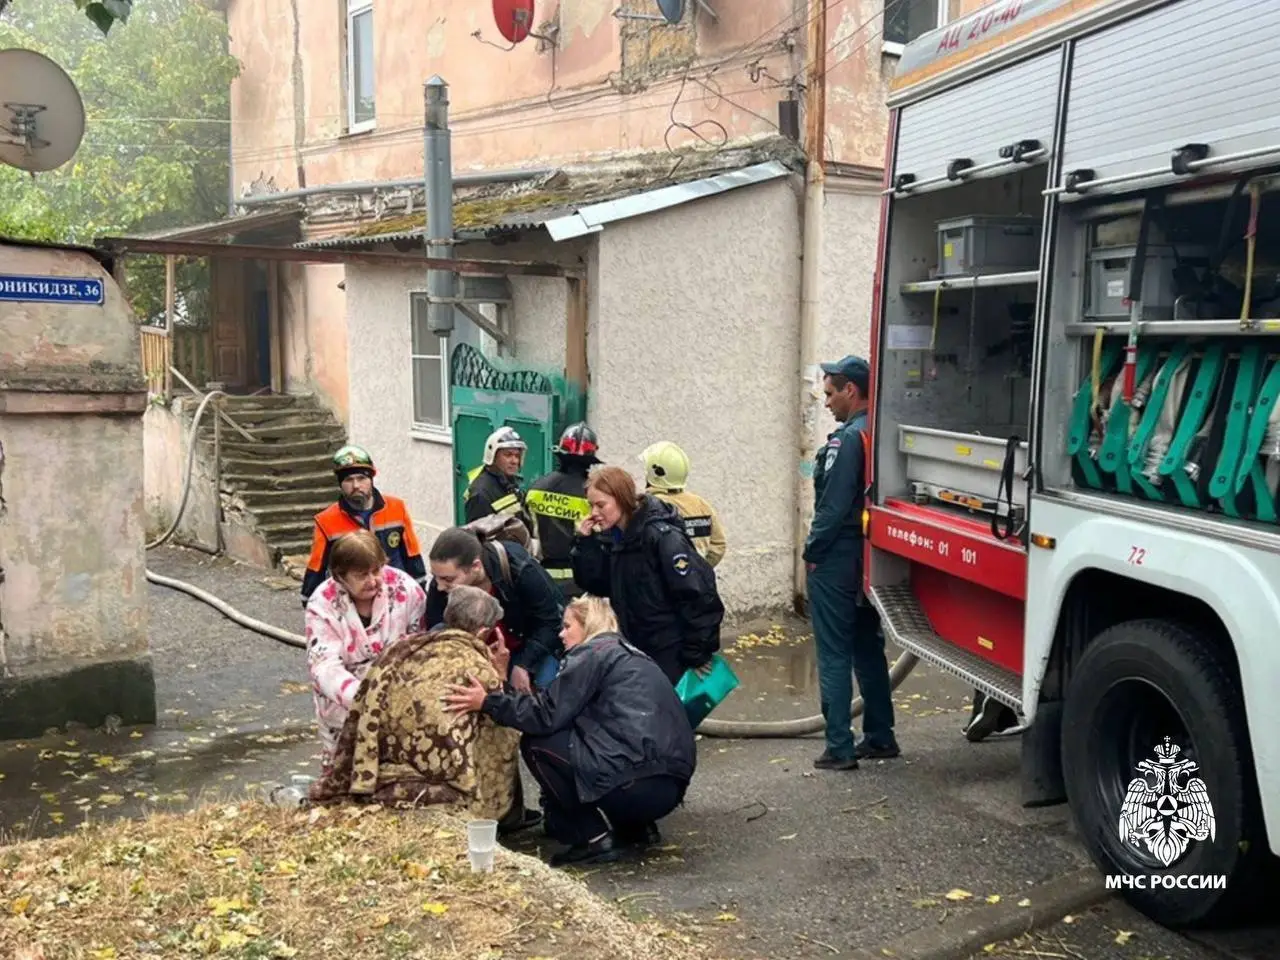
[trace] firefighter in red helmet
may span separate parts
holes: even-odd
[[[599,461],[597,436],[584,421],[570,425],[565,429],[553,451],[557,461],[557,469],[537,479],[531,486],[526,496],[526,505],[536,524],[535,534],[541,545],[543,566],[560,588],[567,602],[583,592],[574,584],[570,556],[576,527],[591,512],[586,497],[586,487],[589,469]]]

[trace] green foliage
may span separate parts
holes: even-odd
[[[85,103],[86,133],[76,156],[60,169],[35,176],[0,166],[0,234],[87,244],[100,236],[155,230],[218,219],[226,214],[229,177],[230,85],[239,72],[239,64],[229,53],[225,18],[195,0],[80,0],[71,3],[43,0],[13,0],[0,15],[0,48],[25,47],[49,55],[73,78]],[[130,274],[130,295],[139,314],[150,319],[163,312],[163,271],[137,260],[139,269]],[[121,25],[107,40],[102,33],[117,20]]]
[[[133,0],[75,0],[76,5],[104,34],[108,33],[112,25],[117,21],[126,23],[132,10]]]

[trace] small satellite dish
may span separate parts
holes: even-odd
[[[674,25],[680,23],[684,17],[686,6],[685,0],[657,0],[657,6],[668,24]]]
[[[535,9],[535,0],[493,0],[493,13],[498,30],[507,41],[513,44],[518,44],[529,36],[533,28]]]
[[[31,172],[47,172],[62,166],[74,156],[81,142],[85,128],[85,113],[82,100],[73,81],[54,61],[35,51],[14,48],[0,50],[0,162]]]

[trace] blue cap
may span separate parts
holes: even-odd
[[[868,391],[870,370],[868,362],[863,358],[853,355],[847,355],[840,360],[832,363],[821,363],[821,370],[825,375],[838,376],[843,376],[855,385],[865,395]]]

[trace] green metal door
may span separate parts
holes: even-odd
[[[528,445],[522,472],[524,487],[552,469],[552,450],[561,428],[562,410],[568,407],[576,414],[580,406],[575,397],[566,405],[561,378],[530,370],[502,370],[473,346],[463,343],[454,348],[450,366],[450,387],[455,505],[455,523],[464,523],[464,495],[473,477],[482,469],[485,439],[503,424],[513,427]]]

